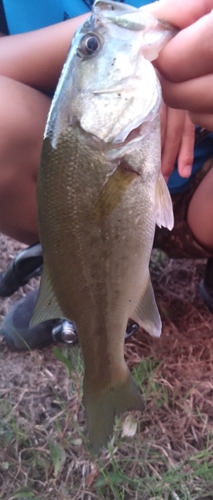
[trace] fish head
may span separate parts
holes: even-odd
[[[158,22],[149,12],[116,2],[98,0],[95,4],[90,18],[79,28],[74,37],[53,101],[45,133],[51,138],[52,146],[56,148],[58,139],[66,130],[68,126],[77,124],[84,133],[89,134],[89,138],[102,148],[118,148],[129,142],[140,140],[148,133],[153,119],[159,111],[161,103],[161,88],[154,68],[150,61],[159,44],[159,32],[155,40],[154,31]],[[171,36],[171,30],[162,26],[161,31]]]

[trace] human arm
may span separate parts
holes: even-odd
[[[85,20],[89,14],[85,14],[45,28],[34,31],[21,34],[8,36],[0,38],[0,75],[5,76],[35,88],[44,92],[50,92],[55,88],[67,54],[71,41],[76,30]]]

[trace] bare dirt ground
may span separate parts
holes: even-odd
[[[197,289],[204,270],[205,261],[169,260],[162,254],[154,253],[151,264],[151,273],[157,301],[163,322],[163,333],[159,340],[151,338],[142,330],[126,344],[126,356],[129,366],[134,368],[138,381],[145,384],[146,410],[141,419],[137,435],[130,443],[121,443],[120,450],[113,455],[119,465],[130,452],[134,454],[138,464],[148,460],[146,473],[141,469],[137,476],[135,462],[134,469],[126,466],[125,473],[131,480],[125,488],[113,483],[115,476],[105,456],[101,466],[90,460],[88,451],[84,448],[81,434],[84,424],[84,412],[80,399],[81,394],[80,377],[69,377],[66,368],[55,356],[50,347],[41,352],[11,353],[0,335],[0,500],[33,498],[40,500],[63,500],[67,498],[88,500],[104,498],[108,499],[168,500],[213,499],[213,318],[199,297]],[[1,236],[0,241],[0,270],[4,270],[11,259],[21,249],[19,244]],[[12,298],[0,300],[0,317],[1,321],[13,302],[33,287],[34,283],[17,292]],[[169,486],[171,479],[167,471],[176,470],[180,466],[185,471],[184,487]],[[50,440],[57,442],[65,454],[58,471],[54,453],[50,448]],[[198,468],[195,475],[191,461],[195,457],[202,470]],[[133,480],[136,476],[144,481],[133,488]],[[103,477],[111,478],[105,485]],[[121,468],[126,465],[122,462]]]

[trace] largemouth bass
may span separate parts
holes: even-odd
[[[172,229],[173,223],[172,204],[168,190],[160,171],[160,121],[161,89],[155,70],[147,57],[151,59],[157,54],[162,45],[162,36],[171,37],[171,31],[162,24],[160,37],[159,23],[145,11],[113,2],[97,1],[91,16],[76,33],[53,100],[45,132],[37,188],[39,231],[43,251],[44,267],[38,300],[32,324],[54,317],[64,317],[76,323],[83,356],[85,369],[83,389],[85,410],[90,441],[94,450],[98,451],[112,433],[115,415],[130,409],[143,410],[143,400],[124,360],[124,336],[129,316],[153,336],[159,337],[161,333],[161,321],[155,300],[149,274],[149,263],[156,223]],[[153,36],[157,24],[158,30],[157,38]]]

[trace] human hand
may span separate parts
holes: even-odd
[[[205,15],[211,12],[213,5],[213,0],[179,0],[175,2],[172,0],[159,0],[150,5],[150,9],[155,15],[157,17],[164,20],[181,29],[185,28],[192,24],[199,19]]]
[[[186,111],[169,108],[163,103],[161,115],[161,143],[162,145],[161,149],[162,153],[161,160],[161,165],[162,173],[166,181],[167,181],[174,168],[175,163],[177,159],[179,175],[183,177],[189,177],[191,173],[194,156],[195,127],[189,118]]]
[[[162,76],[161,77],[162,90],[164,99],[167,104],[174,108],[187,109],[190,113],[190,117],[194,123],[203,127],[213,130],[213,32],[212,28],[213,22],[213,13],[209,11],[213,8],[213,0],[179,0],[177,3],[172,0],[161,0],[153,5],[152,11],[157,17],[162,18],[183,29],[171,40],[161,52],[155,65]]]

